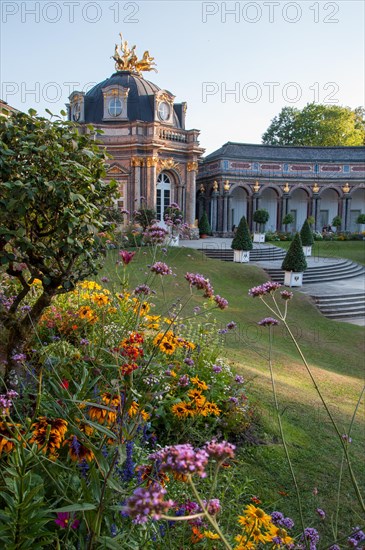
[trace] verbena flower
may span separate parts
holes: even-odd
[[[325,511],[323,509],[319,508],[318,507],[316,511],[319,516],[321,520],[325,519],[326,515]]]
[[[272,282],[273,281],[269,281],[265,283],[256,287],[251,288],[248,293],[250,296],[255,297],[260,297],[265,295],[274,293],[281,286],[280,283]]]
[[[269,317],[267,317],[258,322],[258,325],[263,326],[274,326],[279,325],[279,321],[273,318]]]
[[[289,300],[293,298],[293,293],[289,291],[285,290],[283,291],[281,291],[280,294],[283,300]]]
[[[204,449],[210,457],[220,461],[224,460],[228,458],[234,458],[235,454],[235,445],[231,444],[226,441],[218,442],[215,438],[213,440],[205,444]]]
[[[191,287],[195,287],[199,290],[204,290],[204,297],[209,298],[213,296],[214,292],[213,288],[210,283],[208,278],[207,280],[203,275],[200,274],[186,273],[185,278],[189,283]]]
[[[165,276],[166,275],[170,275],[172,274],[172,270],[171,269],[166,263],[158,261],[159,262],[157,262],[151,266],[150,270],[154,273]]]
[[[159,461],[161,464],[160,468],[164,471],[170,471],[185,475],[192,474],[196,474],[202,477],[206,477],[205,467],[208,462],[208,453],[203,449],[195,450],[191,444],[180,444],[182,445],[168,446],[157,452],[150,455],[148,459]]]
[[[135,490],[132,495],[127,499],[126,504],[123,508],[123,512],[133,519],[134,523],[142,524],[147,522],[149,517],[156,520],[160,519],[161,515],[166,513],[174,504],[174,501],[170,500],[165,501],[164,497],[167,491],[158,484],[154,483],[146,487],[140,487]]]
[[[227,307],[228,307],[228,301],[219,295],[215,295],[214,298],[214,300],[218,307],[223,310],[224,309]]]

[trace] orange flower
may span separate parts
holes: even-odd
[[[85,460],[89,462],[94,459],[94,453],[87,447],[74,435],[72,435],[63,443],[69,445],[69,455],[72,461],[79,462],[79,463]]]
[[[60,448],[67,431],[68,422],[60,418],[52,419],[45,417],[40,417],[37,422],[32,425],[32,438],[30,439],[30,443],[36,443],[41,450],[46,454],[47,450],[52,458],[56,458],[57,456],[56,450]]]
[[[136,415],[139,409],[139,404],[137,402],[133,401],[129,409],[128,408],[128,413],[129,417],[132,417]]]
[[[108,423],[106,424],[111,424],[115,423],[117,416],[116,412],[108,410],[106,408],[99,406],[91,406],[88,411],[88,414],[91,420],[95,421],[101,424]]]
[[[22,430],[20,430],[20,424],[15,424],[7,422],[0,422],[0,457],[2,452],[7,453],[13,450],[15,444],[14,441],[10,441],[10,439],[18,439],[20,442]]]
[[[208,386],[205,381],[200,380],[197,375],[196,377],[192,377],[191,380],[192,383],[197,386],[203,391],[208,389]]]

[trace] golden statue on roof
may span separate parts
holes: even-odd
[[[136,72],[140,76],[142,76],[142,71],[158,71],[155,67],[154,57],[150,56],[149,51],[145,51],[141,59],[139,61],[135,51],[136,47],[135,45],[130,49],[126,40],[123,41],[122,33],[119,34],[121,41],[120,47],[116,43],[114,54],[112,57],[115,61],[115,67],[117,71],[127,71]]]

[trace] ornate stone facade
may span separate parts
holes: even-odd
[[[270,219],[266,226],[267,230],[284,230],[282,219],[290,211],[294,216],[294,222],[290,228],[297,231],[308,216],[314,216],[316,229],[321,230],[324,225],[330,225],[334,217],[338,215],[342,218],[342,230],[356,231],[356,219],[359,213],[365,213],[365,147],[300,147],[241,144],[228,142],[219,149],[206,157],[200,164],[197,182],[197,214],[199,218],[205,208],[208,213],[213,233],[222,236],[231,234],[233,226],[237,226],[241,217],[245,215],[252,230],[253,228],[253,213],[260,208],[265,208],[269,211]]]

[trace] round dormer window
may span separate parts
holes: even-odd
[[[167,102],[163,101],[159,104],[158,111],[159,118],[163,121],[165,121],[169,119],[170,115],[170,106]]]
[[[109,114],[113,117],[117,117],[121,115],[122,111],[122,102],[119,98],[115,97],[109,100],[108,109]]]

